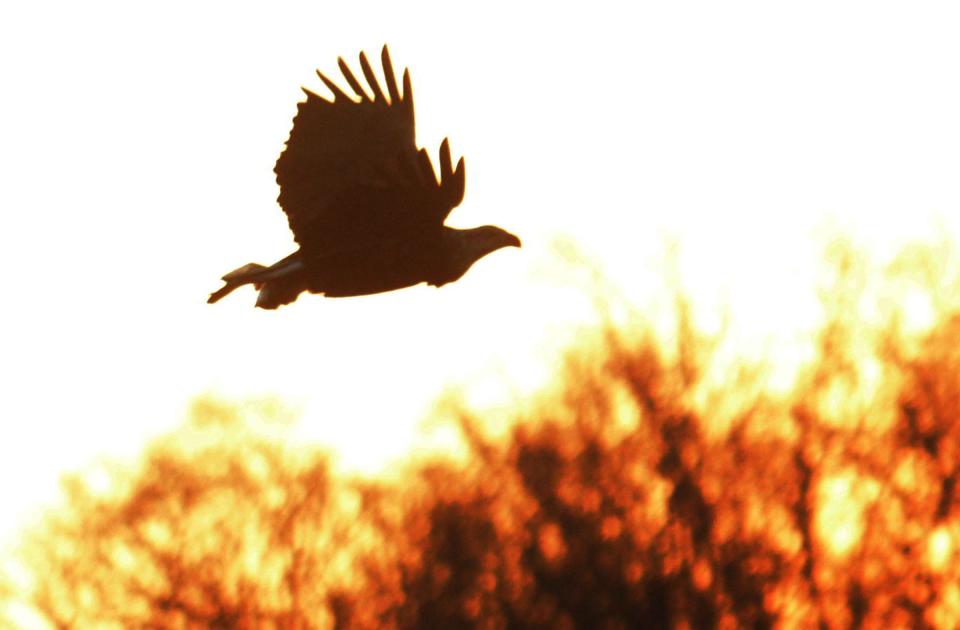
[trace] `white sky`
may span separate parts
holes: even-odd
[[[660,285],[654,267],[667,233],[680,239],[685,284],[705,302],[726,294],[744,335],[798,326],[815,312],[809,286],[824,217],[879,252],[892,252],[897,242],[955,227],[960,205],[960,11],[951,3],[752,2],[564,3],[308,3],[167,2],[163,3],[17,2],[0,7],[0,260],[4,274],[0,319],[0,532],[9,532],[36,501],[49,499],[60,472],[83,466],[98,455],[135,453],[149,436],[178,425],[191,397],[208,391],[235,398],[275,395],[303,412],[305,434],[337,444],[346,468],[370,469],[411,447],[416,421],[445,387],[491,373],[529,388],[551,373],[548,349],[588,313],[579,285],[565,286],[550,255],[552,238],[567,234],[633,296],[651,295]],[[494,253],[455,285],[342,301],[307,296],[275,313],[255,310],[252,290],[239,291],[213,308],[204,302],[222,274],[251,260],[269,264],[293,250],[272,172],[304,85],[320,90],[313,68],[335,75],[338,54],[355,66],[360,48],[374,55],[389,42],[396,68],[412,68],[419,142],[434,153],[444,135],[467,161],[467,197],[450,221],[460,226],[496,223],[522,236],[525,248]]]

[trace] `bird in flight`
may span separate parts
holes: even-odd
[[[387,93],[382,89],[364,52],[358,58],[370,95],[340,57],[338,65],[355,98],[349,95],[318,70],[317,74],[333,95],[330,101],[304,88],[307,99],[299,104],[288,141],[274,168],[280,189],[278,200],[300,249],[269,267],[251,262],[223,276],[224,286],[210,295],[208,302],[213,304],[240,286],[251,284],[260,291],[255,306],[271,310],[294,301],[304,291],[331,297],[359,296],[395,290],[423,283],[438,287],[461,278],[476,261],[499,248],[521,245],[518,237],[494,225],[460,230],[443,225],[448,215],[464,198],[465,170],[463,157],[453,168],[448,139],[441,142],[439,182],[426,149],[416,147],[412,91],[409,71],[404,70],[401,93],[392,66],[386,45],[380,54]]]

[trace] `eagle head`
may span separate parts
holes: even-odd
[[[517,236],[497,226],[488,225],[461,231],[467,256],[473,262],[494,251],[508,246],[521,247],[521,241]]]
[[[445,227],[449,256],[447,265],[442,274],[427,281],[432,285],[439,286],[460,278],[476,261],[494,251],[509,246],[520,247],[521,243],[518,237],[498,227],[489,225],[468,229],[460,229]]]

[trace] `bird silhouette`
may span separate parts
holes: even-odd
[[[278,200],[300,249],[269,267],[251,262],[223,276],[224,286],[210,295],[208,302],[213,304],[240,286],[251,284],[260,291],[255,306],[271,310],[294,301],[304,291],[331,297],[347,297],[385,292],[425,283],[438,287],[461,278],[476,261],[499,248],[521,245],[518,237],[494,225],[461,230],[443,225],[448,215],[464,198],[465,170],[463,157],[453,168],[448,140],[444,138],[439,151],[440,171],[439,182],[427,151],[416,146],[413,99],[409,70],[404,70],[401,94],[393,69],[387,46],[380,53],[386,88],[385,95],[364,53],[359,53],[360,68],[372,94],[368,94],[341,57],[337,63],[355,98],[350,96],[318,70],[317,74],[333,95],[330,101],[303,87],[307,99],[299,104],[288,141],[274,168],[280,189]]]

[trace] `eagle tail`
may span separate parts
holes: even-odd
[[[223,287],[211,294],[206,302],[212,304],[218,301],[240,286],[252,283],[259,285],[259,275],[269,268],[256,263],[249,263],[228,273],[221,278],[226,283]]]

